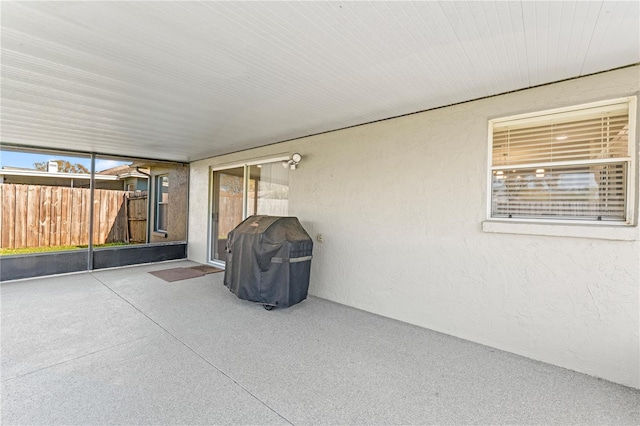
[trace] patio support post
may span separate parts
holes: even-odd
[[[95,179],[95,160],[96,156],[94,152],[91,155],[91,161],[90,194],[89,219],[89,227],[88,250],[87,268],[89,271],[93,270],[93,241],[94,219]]]

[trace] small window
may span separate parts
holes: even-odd
[[[155,222],[155,231],[160,232],[167,232],[168,212],[168,207],[169,185],[168,175],[161,175],[156,177],[156,199]]]
[[[635,97],[621,100],[580,106],[572,109],[564,109],[490,121],[490,219],[519,219],[550,220],[632,224],[633,211],[635,118]]]

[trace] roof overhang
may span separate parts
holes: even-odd
[[[9,176],[41,177],[44,178],[69,179],[81,179],[88,180],[91,178],[91,174],[75,173],[52,172],[33,170],[12,170],[0,169],[0,175]],[[112,181],[120,180],[119,176],[111,175],[105,175],[95,174],[95,180]]]

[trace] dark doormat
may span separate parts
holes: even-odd
[[[185,268],[181,267],[179,268],[175,268],[156,271],[150,271],[149,273],[168,282],[173,282],[193,278],[199,277],[205,275],[205,273],[194,269],[189,267]]]
[[[225,270],[221,269],[207,265],[197,265],[199,266],[194,266],[189,268],[200,272],[201,272],[205,274],[209,274],[213,273],[222,272]]]

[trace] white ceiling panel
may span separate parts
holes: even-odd
[[[3,1],[1,7],[1,142],[5,143],[172,160],[189,161],[309,135],[638,63],[640,59],[640,12],[638,2],[595,1],[529,2],[167,2],[49,2]]]
[[[640,51],[640,28],[637,23],[640,15],[640,2],[633,2],[604,2],[600,11],[598,24],[594,29],[592,38],[582,66],[581,72],[585,74],[598,72],[603,63],[622,61],[636,62]]]

